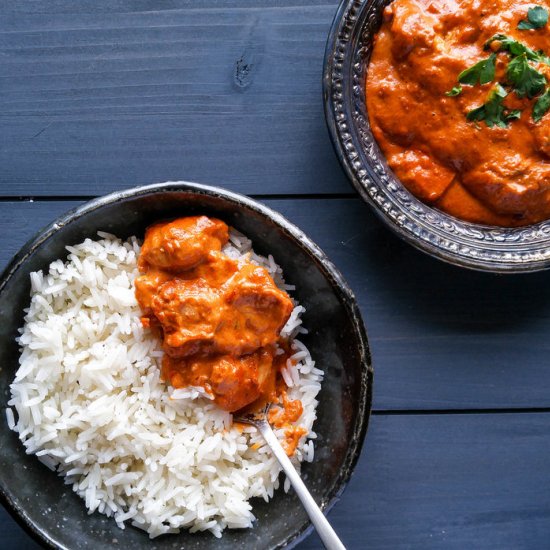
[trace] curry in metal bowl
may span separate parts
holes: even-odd
[[[547,7],[524,0],[396,0],[385,8],[383,24],[375,39],[366,85],[367,106],[372,131],[390,166],[405,186],[419,199],[463,220],[490,225],[509,226],[527,225],[550,218],[550,89],[550,38]]]
[[[390,228],[409,243],[434,257],[462,267],[501,273],[536,271],[550,267],[550,170],[549,158],[550,122],[548,3],[473,0],[342,0],[327,39],[323,79],[325,115],[335,151],[356,190]]]

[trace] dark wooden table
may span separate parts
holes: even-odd
[[[355,195],[333,153],[324,121],[321,91],[322,61],[326,37],[337,3],[308,0],[30,0],[22,3],[0,0],[0,263],[3,267],[25,241],[60,214],[94,196],[135,185],[170,180],[187,180],[214,184],[258,198],[296,223],[322,247],[355,289],[367,325],[376,373],[373,414],[361,460],[347,490],[328,516],[349,548],[430,548],[535,549],[550,548],[550,279],[545,273],[502,277],[460,270],[431,259],[396,239]],[[0,549],[11,550],[37,547],[2,508],[0,512]],[[321,547],[314,534],[298,547],[303,550]]]

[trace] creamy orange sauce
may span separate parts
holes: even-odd
[[[484,44],[496,34],[504,34],[534,49],[550,54],[550,35],[548,26],[538,30],[521,31],[517,29],[518,22],[524,19],[533,2],[524,0],[396,0],[385,9],[385,20],[376,38],[366,83],[367,104],[372,131],[390,166],[406,187],[421,200],[457,217],[472,222],[504,226],[526,225],[550,218],[550,111],[536,124],[531,117],[533,100],[517,98],[511,91],[503,102],[509,109],[523,109],[520,120],[514,120],[505,129],[468,121],[465,114],[483,104],[494,83],[463,87],[462,95],[450,98],[444,94],[458,84],[457,75],[491,54],[483,48]],[[505,52],[497,53],[495,81],[505,81],[505,68],[509,58]],[[550,80],[550,67],[541,63],[532,65]],[[548,2],[536,2],[540,6],[549,7]]]
[[[281,428],[285,427],[285,440],[283,446],[288,456],[292,456],[298,446],[300,439],[308,433],[304,428],[292,425],[300,418],[303,412],[303,407],[300,400],[289,400],[286,391],[282,390],[278,405],[271,408],[268,415],[268,420],[274,427]]]
[[[301,401],[288,401],[285,385],[280,374],[289,356],[288,346],[280,337],[280,332],[292,312],[293,304],[289,296],[277,287],[267,270],[245,260],[233,260],[221,252],[228,239],[228,228],[224,221],[197,215],[154,225],[147,229],[138,264],[141,275],[135,280],[136,296],[143,313],[142,324],[158,333],[163,342],[162,377],[175,388],[198,386],[204,388],[218,406],[229,412],[259,410],[267,403],[279,403],[274,421],[277,427],[287,426],[286,451],[293,454],[301,436],[307,433],[291,425],[302,415]]]
[[[285,431],[285,440],[283,444],[285,451],[288,456],[293,456],[300,441],[302,437],[306,435],[308,431],[302,427],[291,426],[293,427],[288,427]]]
[[[303,408],[302,403],[298,400],[289,400],[285,391],[282,391],[280,406],[272,408],[269,412],[268,419],[271,424],[276,427],[281,427],[297,421],[303,413]]]

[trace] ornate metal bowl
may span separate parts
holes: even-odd
[[[325,54],[323,88],[326,120],[337,155],[352,183],[363,199],[374,208],[376,212],[392,230],[412,245],[435,257],[455,265],[479,270],[506,273],[537,271],[550,267],[550,221],[519,228],[504,228],[480,225],[462,221],[422,203],[405,188],[390,169],[371,132],[366,106],[364,85],[373,44],[373,38],[381,23],[383,10],[388,0],[343,0],[338,9],[329,35]]]

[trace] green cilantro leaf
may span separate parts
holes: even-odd
[[[519,98],[535,99],[532,111],[532,118],[536,123],[550,110],[550,92],[545,75],[537,70],[528,62],[544,63],[550,66],[550,58],[542,50],[536,51],[522,43],[503,34],[496,34],[483,45],[485,50],[493,49],[489,57],[460,73],[458,80],[460,84],[476,85],[478,82],[482,85],[494,80],[496,56],[499,51],[506,52],[511,56],[506,67],[506,75],[508,83],[508,89],[512,88]],[[496,127],[506,128],[509,122],[521,118],[522,110],[511,110],[502,104],[508,93],[501,84],[497,82],[487,96],[485,103],[473,109],[466,114],[466,118],[470,121],[484,121],[489,128]],[[535,28],[539,28],[548,22],[548,9],[536,7],[528,10],[528,20]],[[462,86],[458,85],[446,92],[447,96],[453,97],[462,94]]]
[[[536,6],[528,10],[527,20],[521,20],[518,25],[517,29],[524,30],[539,29],[543,27],[547,24],[548,20],[548,10],[540,6]]]
[[[485,104],[472,110],[468,112],[466,116],[467,120],[473,121],[477,121],[484,120],[486,117],[486,111]]]
[[[475,85],[478,81],[482,85],[487,83],[493,80],[495,75],[495,66],[496,54],[492,53],[487,59],[480,61],[471,67],[461,72],[458,77],[458,82],[461,84]]]
[[[506,114],[505,117],[506,122],[508,122],[512,120],[520,119],[521,117],[521,110],[513,110]]]
[[[489,49],[490,45],[495,41],[499,43],[499,51],[506,51],[515,57],[525,54],[527,58],[532,61],[544,63],[550,66],[550,57],[546,56],[543,51],[536,51],[513,39],[502,34],[498,34],[489,39],[485,44],[485,49]]]
[[[496,126],[506,128],[509,121],[520,116],[519,111],[507,111],[503,104],[503,100],[508,94],[501,85],[497,83],[489,93],[486,101],[483,105],[468,112],[466,116],[469,121],[479,121],[483,120],[489,128]]]
[[[526,96],[530,99],[545,89],[546,80],[544,75],[532,67],[528,62],[526,54],[524,53],[520,56],[516,57],[509,62],[507,69],[507,79],[513,84],[517,95],[521,98]]]
[[[547,88],[545,92],[539,97],[535,103],[534,108],[533,106],[532,116],[535,122],[540,121],[545,114],[550,108],[550,88]]]
[[[454,87],[449,91],[445,92],[445,95],[452,97],[460,95],[462,93],[463,89],[461,85],[459,85]]]

